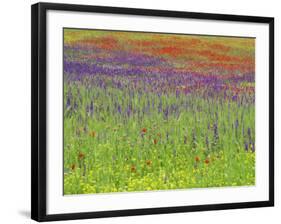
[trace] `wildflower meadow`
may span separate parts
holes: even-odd
[[[106,193],[217,187],[246,186],[255,185],[255,38],[250,38],[135,32],[77,29],[68,29],[64,28],[63,65],[64,90],[64,194]]]

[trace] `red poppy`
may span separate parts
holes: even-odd
[[[207,158],[206,160],[205,158],[205,162],[204,160],[205,164],[209,164],[210,160]]]
[[[152,165],[152,161],[150,160],[146,160],[146,163],[148,166]]]
[[[142,128],[141,131],[142,133],[146,133],[147,131],[147,129],[146,128]]]
[[[157,144],[158,140],[156,139],[154,139],[153,142],[155,144]]]
[[[137,166],[133,165],[131,167],[131,172],[136,172],[136,167]]]
[[[92,137],[95,137],[96,136],[96,132],[94,131],[92,131],[88,134]]]
[[[79,160],[83,159],[85,156],[85,154],[81,152],[79,152],[78,157]]]
[[[199,162],[200,160],[199,156],[196,156],[195,159],[196,162]]]

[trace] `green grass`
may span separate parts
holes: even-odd
[[[143,92],[139,94],[128,87],[122,90],[108,86],[105,90],[97,86],[90,88],[78,82],[65,83],[64,88],[65,103],[69,91],[77,103],[77,108],[73,110],[64,109],[64,194],[76,194],[156,190],[232,186],[255,185],[255,154],[249,144],[249,150],[245,151],[245,141],[249,142],[248,128],[252,129],[254,139],[255,121],[255,109],[253,103],[244,103],[240,106],[236,101],[226,100],[222,97],[205,99],[199,94],[186,95],[180,94],[177,99],[175,94],[170,93],[159,97],[156,93]],[[163,108],[174,105],[177,107],[177,112],[170,113],[167,118],[157,110],[161,100]],[[86,107],[92,100],[94,104],[94,115],[87,114]],[[129,117],[126,112],[126,108],[129,104],[133,106]],[[117,111],[115,103],[119,104],[122,108],[122,114]],[[214,130],[217,123],[218,138]],[[149,110],[143,111],[149,103]],[[238,120],[238,128],[234,126]],[[146,132],[141,132],[144,127]],[[154,107],[151,106],[154,100]],[[208,144],[205,142],[208,137]]]

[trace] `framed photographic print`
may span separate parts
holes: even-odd
[[[39,3],[32,6],[32,219],[43,221],[138,215],[273,206],[274,202],[274,18],[172,11],[45,3]]]

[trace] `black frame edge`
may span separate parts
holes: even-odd
[[[217,204],[204,205],[188,206],[168,207],[150,208],[144,209],[122,210],[105,211],[97,212],[70,213],[62,214],[54,214],[46,216],[43,221],[74,220],[84,219],[99,218],[104,218],[119,217],[130,216],[151,215],[168,214],[175,213],[198,212],[214,211],[219,210],[241,209],[250,208],[271,207],[272,205],[267,201],[259,201],[255,202],[245,202],[239,203]]]
[[[37,221],[43,221],[46,216],[46,10],[43,10],[42,3],[39,3],[32,5],[31,10],[31,81],[31,218]]]
[[[248,208],[274,206],[274,17],[264,17],[233,15],[188,12],[129,8],[110,7],[68,4],[46,3],[38,3],[31,6],[31,176],[31,218],[37,221],[52,221],[76,219],[98,218],[124,216],[142,215],[187,212]],[[269,24],[269,151],[269,200],[265,201],[219,204],[189,206],[167,207],[141,209],[92,212],[57,214],[47,215],[46,210],[46,149],[46,73],[46,14],[47,10],[58,10],[84,12],[96,12],[131,15],[158,16],[184,18],[234,21],[262,23]]]
[[[269,22],[269,202],[271,206],[274,206],[274,188],[275,190],[274,181],[274,143],[274,91],[274,18],[270,18],[272,19]]]
[[[222,20],[222,21],[226,20],[239,22],[239,21],[243,22],[248,21],[246,22],[265,23],[269,23],[272,21],[273,17],[252,16],[223,14],[199,12],[178,11],[162,10],[157,9],[135,8],[119,7],[105,6],[101,6],[73,4],[56,3],[44,2],[40,2],[39,4],[48,9],[53,10],[73,11],[80,12],[97,12],[102,13],[121,14],[130,15],[153,16],[158,16],[180,18],[202,19],[213,20]]]
[[[38,27],[38,4],[32,5],[31,10],[31,88],[31,146],[31,218],[38,221],[39,211],[38,213],[39,198],[38,171],[37,167],[38,165],[38,134],[37,136],[38,130],[38,124],[37,122],[38,118],[38,114],[37,110],[38,106],[38,92],[37,94],[38,86],[38,66],[37,62],[38,58]]]

